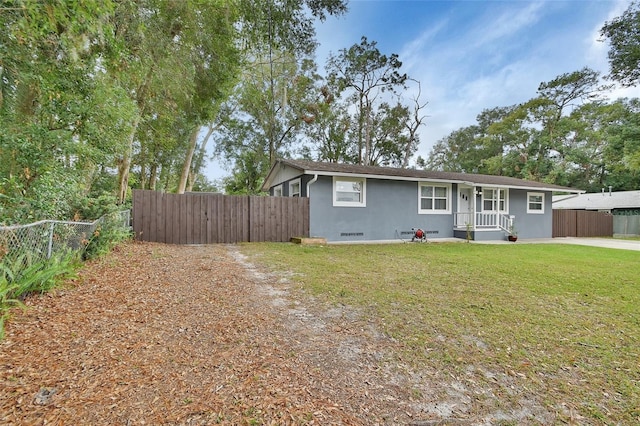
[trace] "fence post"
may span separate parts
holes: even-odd
[[[52,254],[52,250],[53,240],[54,230],[55,222],[51,222],[49,238],[48,244],[47,259],[50,259]]]

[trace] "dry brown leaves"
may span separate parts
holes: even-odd
[[[270,276],[245,263],[234,246],[174,246],[146,243],[121,244],[109,257],[87,264],[74,286],[46,295],[29,297],[27,312],[15,311],[4,341],[0,342],[0,424],[18,425],[39,424],[162,424],[175,425],[226,424],[344,424],[411,424],[411,395],[384,363],[385,345],[393,345],[349,310],[329,310],[292,290],[286,279]]]

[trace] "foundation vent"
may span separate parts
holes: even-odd
[[[364,233],[362,232],[344,232],[340,233],[341,238],[342,237],[349,236],[364,236]]]

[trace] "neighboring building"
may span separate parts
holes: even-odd
[[[611,192],[604,190],[600,193],[591,193],[575,194],[567,196],[553,196],[553,209],[588,210],[600,211],[617,215],[640,215],[640,190]]]
[[[553,209],[560,210],[588,210],[609,213],[613,215],[613,236],[636,236],[640,235],[640,190],[615,192],[603,190],[601,193],[593,193],[575,194],[568,196],[553,196]]]
[[[273,196],[294,196],[309,197],[310,223],[310,235],[323,237],[330,241],[379,241],[411,238],[414,227],[424,230],[429,239],[456,237],[478,240],[504,240],[513,225],[520,238],[550,238],[552,234],[552,193],[559,192],[576,194],[583,191],[565,187],[501,176],[429,171],[292,160],[278,160],[270,170],[262,187]]]

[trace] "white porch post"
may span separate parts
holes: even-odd
[[[476,208],[477,204],[477,195],[481,195],[481,191],[478,190],[476,186],[473,186],[473,200],[471,208],[472,218],[473,216],[473,229],[475,233],[477,226]]]

